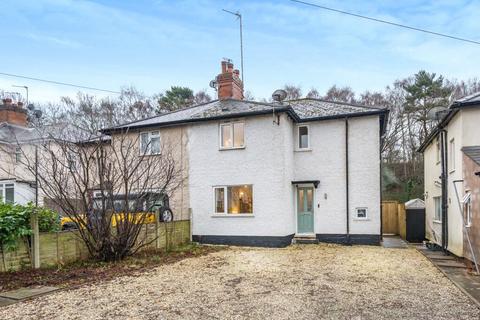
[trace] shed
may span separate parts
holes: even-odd
[[[405,202],[405,239],[410,242],[422,242],[425,238],[425,204],[423,200],[419,199],[413,199]]]

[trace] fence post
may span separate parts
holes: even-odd
[[[189,234],[190,242],[194,241],[193,240],[193,229],[192,231],[193,223],[193,213],[192,208],[190,208],[188,209],[189,213]]]
[[[32,214],[31,217],[32,239],[32,260],[33,268],[37,269],[40,268],[40,239],[39,232],[38,219],[37,210],[35,209]]]
[[[155,212],[155,233],[156,239],[155,241],[156,245],[156,249],[159,249],[160,245],[159,232],[159,213],[157,209]]]

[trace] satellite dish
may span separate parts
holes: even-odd
[[[34,109],[34,114],[37,119],[40,119],[42,116],[42,111],[37,109],[35,111]]]
[[[287,96],[287,92],[286,91],[281,89],[278,89],[274,91],[272,95],[273,100],[278,102],[280,103],[284,100],[285,100]]]
[[[211,80],[209,84],[210,87],[216,90],[217,90],[217,81],[215,80]]]
[[[30,104],[27,105],[27,109],[30,111],[36,110],[35,109],[34,105],[30,103]]]
[[[444,107],[433,107],[427,114],[427,119],[432,120],[438,121],[442,119],[448,111],[448,109]]]

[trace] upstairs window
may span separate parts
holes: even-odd
[[[160,152],[160,135],[159,131],[154,131],[150,132],[145,132],[140,134],[140,153],[143,155],[152,155],[159,154]]]
[[[242,148],[245,146],[244,131],[244,122],[231,122],[229,123],[224,123],[220,125],[220,149],[229,149]]]
[[[467,192],[464,197],[463,199],[464,209],[464,213],[465,225],[468,227],[470,227],[472,223],[472,208],[471,193],[469,192]]]
[[[21,147],[16,147],[15,152],[15,162],[16,164],[20,164],[20,163],[22,159],[22,151]]]
[[[13,204],[14,202],[14,184],[12,183],[0,183],[0,202],[8,203]]]
[[[299,126],[298,129],[298,149],[309,149],[309,127],[307,126]]]
[[[453,172],[455,169],[455,140],[453,139],[451,139],[449,145],[450,143],[450,153],[449,151],[450,156],[449,158],[450,172]]]

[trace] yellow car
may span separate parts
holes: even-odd
[[[128,216],[135,223],[140,223],[140,221],[145,224],[155,223],[155,212],[159,213],[160,222],[169,222],[173,221],[173,213],[169,206],[168,196],[157,193],[145,193],[141,194],[131,194],[127,196],[129,209],[125,206],[125,195],[115,195],[111,197],[99,196],[92,199],[92,210],[90,210],[90,222],[100,218],[102,214],[111,213],[111,226],[114,227],[121,221],[126,220],[126,215],[124,212],[128,209],[130,212]],[[76,229],[78,224],[71,218],[66,216],[62,216],[60,221],[62,230]],[[82,221],[86,215],[82,215]]]

